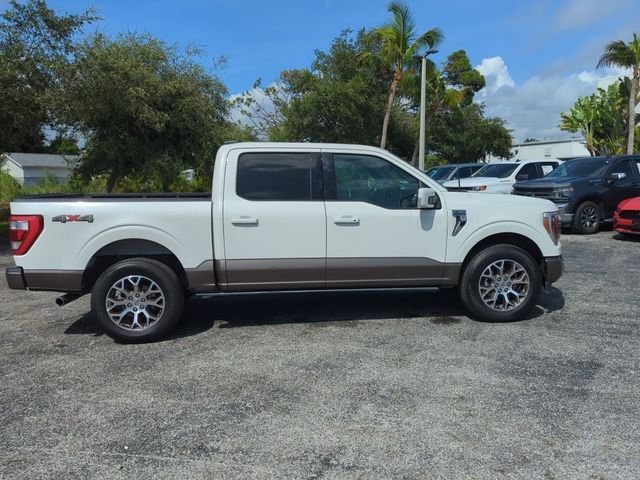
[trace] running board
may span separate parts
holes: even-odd
[[[204,299],[215,297],[240,296],[254,296],[292,294],[311,294],[334,293],[352,293],[411,292],[437,293],[441,291],[441,287],[389,287],[387,288],[363,288],[319,289],[281,290],[242,291],[236,292],[222,292],[224,291],[201,293],[195,293],[194,296]]]

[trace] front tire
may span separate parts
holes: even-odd
[[[600,207],[595,202],[589,201],[584,201],[577,209],[574,217],[573,226],[573,232],[581,234],[594,234],[598,232],[601,224],[601,216]]]
[[[184,293],[176,274],[167,266],[157,261],[145,258],[134,258],[121,261],[111,266],[102,273],[95,283],[91,298],[91,307],[94,316],[109,335],[117,339],[133,343],[147,342],[163,338],[171,331],[181,316],[184,303]]]
[[[468,263],[462,276],[459,288],[460,296],[462,301],[473,317],[484,321],[497,322],[506,322],[521,319],[532,310],[539,298],[542,286],[542,273],[534,258],[530,254],[518,247],[507,244],[502,244],[489,247],[476,254]]]

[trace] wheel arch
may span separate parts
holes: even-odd
[[[164,264],[175,272],[182,285],[186,288],[189,282],[184,267],[176,255],[166,247],[154,241],[138,238],[130,238],[114,241],[105,245],[95,252],[88,261],[84,270],[82,281],[82,288],[85,292],[91,290],[97,279],[104,271],[112,265],[118,262],[126,259],[139,257],[152,259]]]
[[[487,236],[476,243],[466,254],[461,266],[458,277],[459,283],[466,268],[473,257],[482,250],[495,245],[504,244],[512,245],[520,248],[531,255],[544,273],[544,256],[540,248],[535,241],[524,235],[518,233],[508,232],[503,232]]]
[[[604,209],[604,202],[601,196],[591,193],[585,195],[575,202],[574,214],[582,204],[588,201],[594,202],[599,206],[601,210],[601,214],[603,215],[605,214]]]

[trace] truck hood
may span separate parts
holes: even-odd
[[[636,198],[631,198],[624,200],[620,203],[618,207],[622,210],[640,210],[640,197],[634,197]]]
[[[549,200],[527,196],[513,195],[489,195],[477,192],[462,192],[451,191],[447,194],[456,199],[464,199],[464,203],[482,209],[504,209],[506,204],[511,208],[521,206],[535,206],[540,207],[540,211],[550,212],[557,210],[557,206]]]
[[[545,177],[537,179],[523,181],[515,183],[515,187],[537,188],[558,188],[567,187],[579,183],[591,181],[602,181],[598,178],[588,177]]]
[[[508,178],[484,177],[468,177],[460,180],[460,187],[469,187],[485,185],[495,185],[503,183],[509,183],[512,181]],[[446,187],[458,187],[458,180],[452,180],[444,183],[443,185]]]

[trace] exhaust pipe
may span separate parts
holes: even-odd
[[[68,293],[57,298],[55,301],[58,306],[63,306],[68,304],[76,300],[82,296],[82,294]]]

